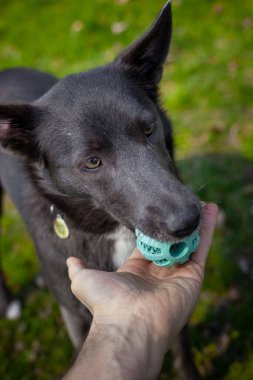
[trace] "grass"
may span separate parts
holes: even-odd
[[[178,162],[183,179],[204,200],[217,202],[221,209],[220,220],[208,264],[205,282],[198,306],[191,321],[191,332],[194,352],[200,372],[207,379],[248,380],[253,378],[253,339],[252,318],[253,245],[252,234],[253,204],[253,134],[252,115],[253,52],[252,48],[253,32],[252,1],[173,0],[174,32],[170,55],[166,66],[161,90],[163,102],[172,117],[176,141]],[[163,1],[141,0],[98,0],[90,2],[47,0],[0,0],[0,68],[20,66],[30,66],[62,76],[103,64],[113,59],[118,52],[143,32],[163,5]],[[68,367],[72,357],[71,346],[64,329],[57,305],[45,289],[38,289],[34,283],[39,267],[31,242],[17,213],[6,197],[1,240],[3,268],[12,291],[22,299],[24,305],[21,319],[17,321],[0,320],[0,377],[6,380],[54,379],[60,376]],[[171,369],[171,360],[168,354],[161,377],[163,380],[177,378]],[[124,22],[125,31],[118,34],[112,33],[112,25],[117,22]]]

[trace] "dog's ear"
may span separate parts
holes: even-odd
[[[28,104],[23,105],[0,105],[0,145],[5,149],[11,152],[19,154],[27,158],[38,160],[39,156],[39,150],[35,138],[35,128],[38,121],[39,113],[34,106]]]
[[[125,50],[116,58],[115,63],[120,65],[129,70],[138,77],[141,82],[146,86],[144,87],[153,89],[157,87],[162,75],[163,65],[166,59],[168,52],[171,38],[172,28],[172,22],[171,5],[169,0],[164,7],[156,20],[147,32]]]

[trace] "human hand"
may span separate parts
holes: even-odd
[[[187,263],[169,268],[161,268],[143,258],[136,247],[128,260],[115,272],[111,273],[89,269],[78,258],[71,258],[67,260],[72,291],[81,302],[86,305],[93,315],[93,322],[97,325],[114,325],[123,327],[133,323],[138,331],[138,326],[145,325],[145,330],[152,332],[152,339],[159,343],[165,353],[174,338],[188,321],[195,307],[203,279],[206,260],[211,244],[217,216],[218,209],[215,204],[205,204],[203,208],[204,214],[200,246]]]

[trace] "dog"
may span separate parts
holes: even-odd
[[[0,181],[2,189],[8,192],[26,224],[33,240],[47,285],[57,300],[70,337],[76,349],[80,348],[89,329],[92,317],[87,310],[71,293],[66,266],[66,257],[73,256],[83,258],[90,267],[113,272],[125,261],[135,244],[135,228],[160,241],[176,240],[188,236],[198,227],[201,217],[201,206],[197,197],[187,189],[180,180],[173,158],[173,143],[171,123],[160,103],[159,86],[171,39],[172,25],[171,5],[169,0],[155,21],[145,34],[127,48],[111,63],[99,68],[69,76],[60,80],[51,75],[26,68],[9,69],[0,73]],[[191,357],[185,329],[174,345],[181,379],[199,379],[198,375]],[[7,311],[10,296],[1,276],[1,306],[2,314]]]

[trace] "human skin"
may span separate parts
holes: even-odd
[[[89,309],[93,316],[93,321],[87,338],[74,365],[65,376],[64,380],[94,379],[107,380],[152,380],[157,378],[161,369],[165,353],[170,347],[175,337],[189,320],[196,305],[203,279],[206,261],[211,244],[217,218],[218,208],[215,204],[203,204],[203,222],[201,230],[201,241],[197,252],[193,254],[187,263],[169,268],[161,268],[144,259],[136,247],[128,259],[116,272],[111,273],[90,269],[77,258],[69,258],[67,262],[72,291],[81,302]]]

